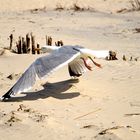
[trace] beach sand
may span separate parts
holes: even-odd
[[[53,42],[62,39],[65,45],[80,45],[97,50],[112,50],[117,52],[118,61],[109,61],[97,59],[98,63],[102,64],[103,68],[101,69],[94,67],[92,72],[87,72],[77,80],[72,80],[68,73],[68,69],[67,66],[60,69],[45,79],[38,81],[34,87],[29,91],[18,95],[14,98],[6,102],[0,102],[0,140],[26,140],[30,139],[41,140],[55,140],[59,139],[64,140],[140,140],[140,96],[139,92],[140,74],[140,33],[134,29],[140,28],[140,11],[129,10],[132,8],[128,0],[86,0],[86,4],[84,0],[67,2],[67,0],[55,1],[52,4],[52,0],[40,0],[40,2],[33,0],[29,1],[7,0],[4,1],[0,0],[0,86],[0,97],[7,92],[22,74],[25,70],[34,60],[43,55],[21,54],[16,54],[4,49],[9,47],[9,35],[12,33],[14,37],[13,49],[19,36],[24,36],[32,31],[36,38],[36,43],[39,43],[41,47],[46,44],[45,35],[52,36]],[[85,9],[82,11],[77,11],[71,10],[74,3]],[[62,5],[63,9],[60,11],[54,10]],[[12,74],[12,80],[6,77]],[[124,54],[126,58],[126,62],[122,58]],[[121,10],[123,12],[117,12]]]

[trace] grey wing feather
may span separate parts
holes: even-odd
[[[47,56],[41,57],[36,60],[35,65],[36,71],[39,78],[43,78],[43,77],[48,75],[59,68],[62,67],[62,66],[67,64],[73,60],[78,56],[80,55],[80,52],[77,51],[73,49],[73,48],[69,46],[64,46],[66,47],[63,47],[55,51],[51,54]]]

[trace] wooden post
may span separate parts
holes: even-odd
[[[134,60],[133,59],[132,55],[130,58],[130,61]]]
[[[27,53],[27,49],[26,44],[24,37],[22,37],[22,51],[23,53]]]
[[[22,52],[22,50],[21,47],[22,49],[21,45],[22,47],[21,40],[21,36],[19,36],[19,40],[17,44],[18,54],[21,54]]]
[[[26,34],[26,43],[27,53],[30,53],[30,38],[29,34]]]
[[[46,34],[46,45],[48,45],[48,38]]]
[[[52,46],[52,39],[50,35],[48,38],[47,45]]]
[[[32,46],[32,54],[35,54],[35,35],[34,37],[32,33],[31,32],[31,36]]]
[[[8,37],[10,37],[10,49],[9,47],[10,51],[12,49],[13,39],[13,34],[12,34]]]
[[[40,46],[41,45],[37,44],[37,54],[40,54]]]
[[[58,46],[63,46],[63,44],[62,40],[55,42],[55,45]]]
[[[19,55],[19,42],[16,42],[17,52]]]
[[[123,60],[126,61],[126,58],[124,54],[123,56]]]
[[[64,44],[62,40],[60,40],[60,46],[63,46]]]

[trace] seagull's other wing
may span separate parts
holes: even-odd
[[[80,76],[88,70],[92,70],[92,66],[88,64],[92,63],[91,62],[95,65],[101,68],[101,65],[96,62],[92,59],[92,56],[96,57],[94,58],[99,58],[106,59],[108,56],[109,58],[110,52],[109,50],[93,50],[86,48],[79,48],[79,50],[81,53],[81,58],[76,59],[73,61],[69,63],[69,72],[70,76],[78,77]]]
[[[80,52],[87,55],[95,56],[93,57],[98,58],[105,59],[107,57],[109,57],[110,53],[110,51],[108,50],[93,50],[86,48],[82,48],[81,47]]]
[[[3,95],[1,99],[3,100],[7,98],[10,98],[11,96],[21,92],[29,90],[35,83],[37,76],[40,78],[43,78],[51,73],[56,70],[67,64],[73,60],[80,55],[80,52],[77,50],[73,49],[73,47],[69,46],[64,46],[59,49],[54,51],[50,54],[49,55],[38,58],[35,62],[32,63],[30,67],[29,67],[15,84],[7,93]]]
[[[85,73],[87,70],[88,72],[88,70],[83,61],[81,58],[76,58],[78,59],[74,59],[74,61],[70,62],[68,66],[70,76],[77,76],[78,77]]]

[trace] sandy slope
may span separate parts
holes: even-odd
[[[15,5],[9,7],[6,3],[10,0],[4,0],[1,8],[0,17],[0,46],[1,48],[9,46],[8,36],[12,33],[14,34],[14,45],[19,35],[25,36],[26,33],[33,32],[36,36],[36,41],[43,45],[45,44],[45,35],[51,35],[55,41],[62,39],[65,44],[82,45],[94,49],[108,49],[117,51],[119,60],[115,61],[95,60],[103,65],[103,69],[94,68],[93,72],[89,72],[79,79],[79,81],[70,80],[67,70],[67,66],[61,69],[46,79],[38,82],[33,89],[26,93],[20,95],[8,102],[0,102],[0,139],[5,140],[28,139],[47,140],[45,139],[55,140],[59,139],[78,140],[82,139],[87,140],[91,139],[104,140],[112,139],[113,140],[140,140],[140,96],[139,92],[140,74],[140,46],[139,33],[135,33],[135,28],[139,28],[140,24],[139,20],[140,16],[140,12],[133,12],[121,14],[114,13],[117,10],[127,6],[126,1],[121,1],[114,0],[117,9],[115,9],[111,0],[108,0],[101,3],[89,0],[86,4],[90,5],[96,3],[96,6],[100,6],[104,12],[91,12],[87,11],[83,12],[65,11],[38,11],[34,13],[27,11],[17,11],[21,8],[23,10],[44,7],[44,2],[52,4],[50,3],[52,2],[43,0],[38,3],[34,0],[34,5],[33,6],[29,0],[27,4],[18,3],[14,0],[12,4]],[[7,51],[2,55],[0,57],[0,95],[3,95],[16,81],[24,71],[39,55],[16,55]],[[15,12],[1,12],[4,10],[9,11],[13,7],[17,8]],[[12,81],[6,77],[11,74],[15,75]],[[121,56],[126,55],[127,61],[123,61]],[[113,14],[108,13],[106,6]],[[132,61],[129,60],[131,56],[134,57]],[[108,6],[110,2],[113,6]],[[62,4],[66,2],[61,0]],[[80,4],[84,4],[82,0]],[[137,61],[134,60],[138,57]]]

